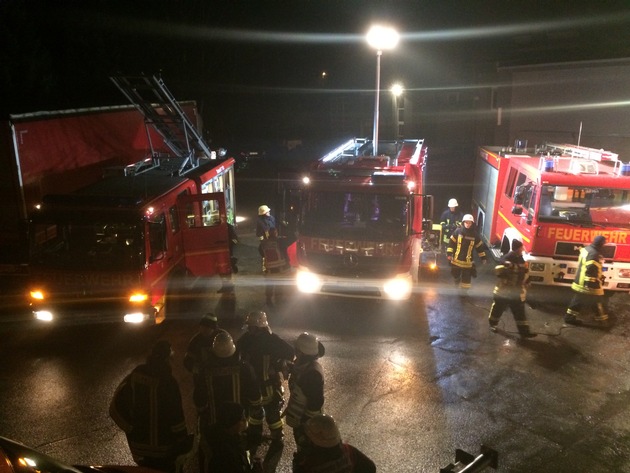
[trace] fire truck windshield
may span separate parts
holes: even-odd
[[[542,188],[539,211],[539,220],[543,222],[556,222],[567,221],[574,224],[601,226],[619,226],[626,227],[630,221],[630,189],[623,189],[592,187],[579,187],[544,185]]]
[[[406,196],[382,194],[373,194],[358,192],[333,192],[311,191],[306,195],[302,208],[300,230],[304,235],[334,238],[358,238],[356,239],[403,241],[407,235],[407,228],[408,200]]]
[[[141,233],[137,225],[133,224],[116,222],[82,223],[41,223],[34,224],[31,228],[31,249],[32,261],[34,265],[55,269],[81,269],[90,270],[121,271],[138,269],[143,258]]]

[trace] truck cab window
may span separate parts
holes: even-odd
[[[149,223],[150,261],[155,261],[163,258],[167,249],[166,227],[164,215],[162,213]]]

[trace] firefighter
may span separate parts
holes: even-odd
[[[473,250],[476,251],[483,264],[487,264],[487,259],[484,245],[477,233],[474,227],[474,219],[472,215],[467,214],[462,217],[462,227],[457,228],[450,237],[447,252],[447,258],[450,262],[451,266],[451,272],[455,285],[465,290],[470,289],[472,277],[477,275],[473,260]]]
[[[125,433],[133,459],[139,465],[165,471],[174,471],[174,463],[178,455],[185,453],[192,448],[192,437],[188,435],[183,409],[179,385],[171,372],[170,359],[174,353],[169,342],[162,340],[155,344],[145,363],[136,367],[119,385],[110,404],[109,413],[113,420]]]
[[[606,242],[605,236],[599,235],[594,238],[593,242],[589,245],[580,249],[577,268],[576,275],[571,287],[574,294],[564,317],[564,322],[568,324],[577,325],[582,325],[583,321],[579,318],[582,308],[587,307],[592,308],[595,312],[594,321],[605,327],[608,323],[608,318],[606,298],[603,287],[604,279],[602,267],[603,259],[602,250]]]
[[[462,222],[463,214],[458,207],[458,202],[455,198],[451,198],[448,202],[447,206],[448,208],[441,214],[440,221],[442,228],[442,238],[444,245],[448,245],[449,240],[455,229],[461,226]]]
[[[526,285],[528,281],[528,264],[523,257],[524,248],[522,242],[515,240],[512,245],[512,250],[502,257],[495,269],[497,280],[493,293],[493,303],[490,310],[489,317],[490,329],[496,332],[499,321],[504,311],[509,307],[515,320],[518,331],[522,338],[532,338],[537,335],[531,332],[528,323],[525,312]]]
[[[357,448],[342,441],[340,433],[335,421],[331,416],[319,414],[308,420],[304,426],[308,444],[304,449],[296,454],[293,463],[293,473],[314,473],[318,472],[337,473],[376,473],[376,467],[373,461]]]
[[[208,427],[208,443],[211,454],[208,460],[208,471],[213,473],[242,472],[263,472],[260,463],[253,462],[246,449],[245,434],[248,424],[246,411],[240,404],[232,402],[226,402],[221,405],[217,415],[217,422]]]
[[[258,214],[256,230],[256,235],[261,241],[269,237],[269,231],[273,229],[277,231],[277,227],[275,218],[271,214],[271,209],[266,205],[261,205],[258,209]]]
[[[287,342],[271,331],[266,313],[262,311],[255,311],[248,314],[246,320],[247,330],[237,342],[237,349],[241,355],[253,368],[260,386],[264,416],[270,432],[271,442],[264,459],[264,472],[275,472],[284,447],[283,424],[281,417],[281,410],[284,404],[283,374],[288,373],[287,365],[294,360],[294,348]],[[248,434],[252,447],[251,456],[255,457],[256,451],[262,442],[263,418],[251,419]]]
[[[286,423],[292,428],[295,441],[298,451],[306,445],[306,439],[304,431],[304,425],[306,421],[317,414],[321,414],[324,401],[324,375],[322,366],[317,360],[323,356],[325,352],[324,346],[316,337],[309,333],[304,332],[297,337],[295,344],[296,358],[290,372],[288,382],[290,393],[288,404],[283,414],[286,418]]]
[[[282,246],[282,242],[278,237],[276,229],[274,228],[267,231],[267,237],[259,242],[259,253],[262,258],[262,269],[266,279],[265,288],[266,304],[272,308],[282,296],[283,289],[281,284],[282,275],[289,271],[289,267],[286,249]]]
[[[216,422],[220,406],[225,402],[232,402],[241,404],[248,411],[250,419],[257,420],[262,418],[261,397],[257,380],[251,366],[240,358],[232,337],[227,331],[220,329],[214,338],[211,350],[207,357],[202,369],[202,373],[205,380],[205,388],[200,399],[206,403],[200,413],[200,447],[199,452],[201,473],[208,473],[208,460],[211,452],[208,440],[210,426]]]
[[[206,359],[211,350],[214,339],[219,330],[217,316],[211,312],[202,317],[199,323],[199,331],[189,341],[183,361],[184,366],[193,376],[193,400],[198,413],[205,409],[207,404],[206,388],[203,373],[203,366],[207,361]]]

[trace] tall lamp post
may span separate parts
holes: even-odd
[[[403,86],[399,83],[396,83],[391,86],[390,90],[392,94],[393,104],[393,111],[394,135],[396,140],[400,138],[400,108],[398,104],[399,97],[401,96],[404,90]]]
[[[391,50],[397,46],[399,39],[399,35],[396,30],[391,27],[379,25],[374,25],[369,30],[366,37],[368,44],[377,51],[376,84],[374,119],[373,134],[373,155],[378,156],[378,136],[379,114],[380,71],[380,60],[383,50]]]

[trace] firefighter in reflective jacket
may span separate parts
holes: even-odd
[[[503,257],[495,268],[495,273],[498,279],[493,292],[494,296],[489,316],[490,329],[495,332],[501,316],[507,307],[511,309],[519,333],[522,338],[531,338],[537,335],[531,332],[526,318],[525,309],[526,290],[528,266],[523,257],[523,243],[515,239],[512,245],[512,250]]]
[[[139,465],[165,471],[173,471],[176,457],[192,448],[192,439],[188,436],[179,386],[172,374],[169,360],[173,353],[169,342],[162,340],[155,344],[145,363],[135,368],[119,385],[110,404],[109,413],[113,420],[125,433],[133,459]]]
[[[474,219],[472,215],[466,213],[462,220],[463,226],[456,229],[451,236],[449,242],[447,250],[447,258],[450,262],[451,266],[451,272],[455,285],[457,285],[462,289],[470,289],[471,285],[471,278],[477,275],[473,260],[473,250],[476,251],[483,264],[487,264],[487,259],[484,245],[477,233],[474,227]]]
[[[237,348],[241,355],[253,368],[260,386],[262,397],[263,414],[269,428],[271,441],[263,462],[265,473],[275,472],[284,448],[283,423],[281,417],[281,412],[284,402],[283,373],[287,373],[287,364],[292,362],[294,358],[294,347],[271,331],[266,313],[262,311],[255,311],[248,314],[246,320],[247,331],[238,339]],[[253,458],[262,442],[263,418],[251,419],[248,431],[251,448],[250,453]]]
[[[601,252],[606,242],[605,236],[598,235],[594,238],[593,242],[589,245],[580,249],[576,274],[574,281],[571,287],[574,294],[565,314],[564,319],[565,323],[576,325],[580,325],[584,322],[579,318],[581,310],[585,306],[592,308],[595,312],[594,320],[602,325],[608,324],[608,316],[606,304],[606,299],[603,287],[604,279],[602,267],[603,256]]]
[[[262,419],[261,394],[252,366],[241,359],[231,336],[226,330],[219,330],[213,341],[211,353],[206,357],[206,362],[202,368],[205,381],[205,391],[201,393],[198,401],[205,400],[205,407],[200,410],[200,463],[201,473],[206,473],[208,466],[207,460],[212,453],[208,441],[208,428],[217,421],[218,411],[223,403],[228,402],[240,403],[245,408],[251,420]]]
[[[324,401],[324,378],[323,369],[317,359],[323,356],[325,352],[324,347],[315,336],[305,332],[299,335],[295,343],[296,359],[291,369],[288,382],[290,393],[288,405],[283,414],[286,418],[286,423],[292,428],[297,449],[299,450],[307,444],[304,428],[305,422],[317,414],[321,414]]]

